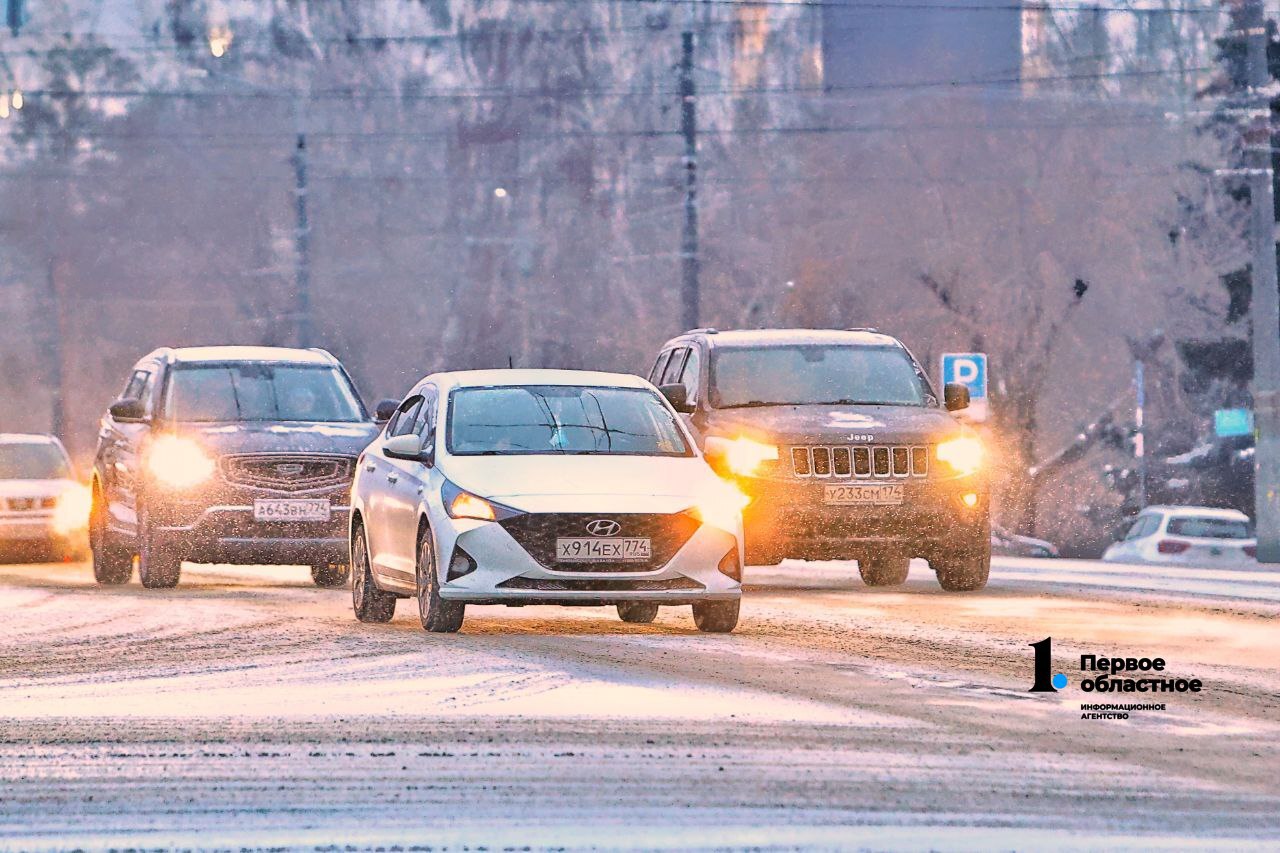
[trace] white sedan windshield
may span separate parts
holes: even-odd
[[[692,453],[672,415],[655,394],[643,389],[545,385],[458,389],[452,394],[449,417],[448,448],[453,455],[605,454],[609,455],[688,456]]]

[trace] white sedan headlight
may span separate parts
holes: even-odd
[[[984,448],[978,439],[967,435],[939,443],[936,451],[939,461],[948,464],[955,473],[962,475],[973,474],[981,468],[984,455]]]
[[[61,534],[87,529],[92,501],[90,490],[83,485],[74,485],[65,490],[57,499],[51,522],[54,529]]]
[[[174,436],[163,436],[155,441],[148,454],[147,467],[153,477],[162,484],[174,489],[185,489],[193,487],[209,479],[214,473],[214,462],[197,443],[191,440]]]

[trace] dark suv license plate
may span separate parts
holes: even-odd
[[[845,505],[901,505],[903,501],[903,486],[899,483],[852,483],[848,484],[829,484],[824,486],[823,504],[840,506]]]

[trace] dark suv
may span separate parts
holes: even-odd
[[[324,587],[344,584],[349,574],[346,533],[355,459],[378,432],[347,373],[334,357],[325,351],[258,347],[203,347],[156,350],[134,365],[121,396],[102,419],[93,471],[90,535],[96,581],[103,584],[127,583],[137,553],[141,583],[150,589],[177,585],[182,561],[311,565],[314,583]]]
[[[982,468],[982,444],[949,413],[968,406],[967,388],[948,384],[940,401],[920,364],[898,339],[869,330],[829,331],[805,330],[719,331],[700,328],[665,343],[648,377],[685,417],[716,472],[735,481],[752,500],[744,512],[747,563],[770,565],[789,557],[803,559],[856,559],[864,582],[875,587],[905,582],[911,557],[927,559],[945,590],[975,590],[987,584],[990,561],[989,485]]]

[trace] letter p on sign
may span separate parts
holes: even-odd
[[[968,388],[971,402],[970,408],[965,413],[970,420],[985,421],[988,414],[988,382],[987,357],[985,353],[946,353],[941,356],[941,372],[944,384],[957,383],[964,385]]]

